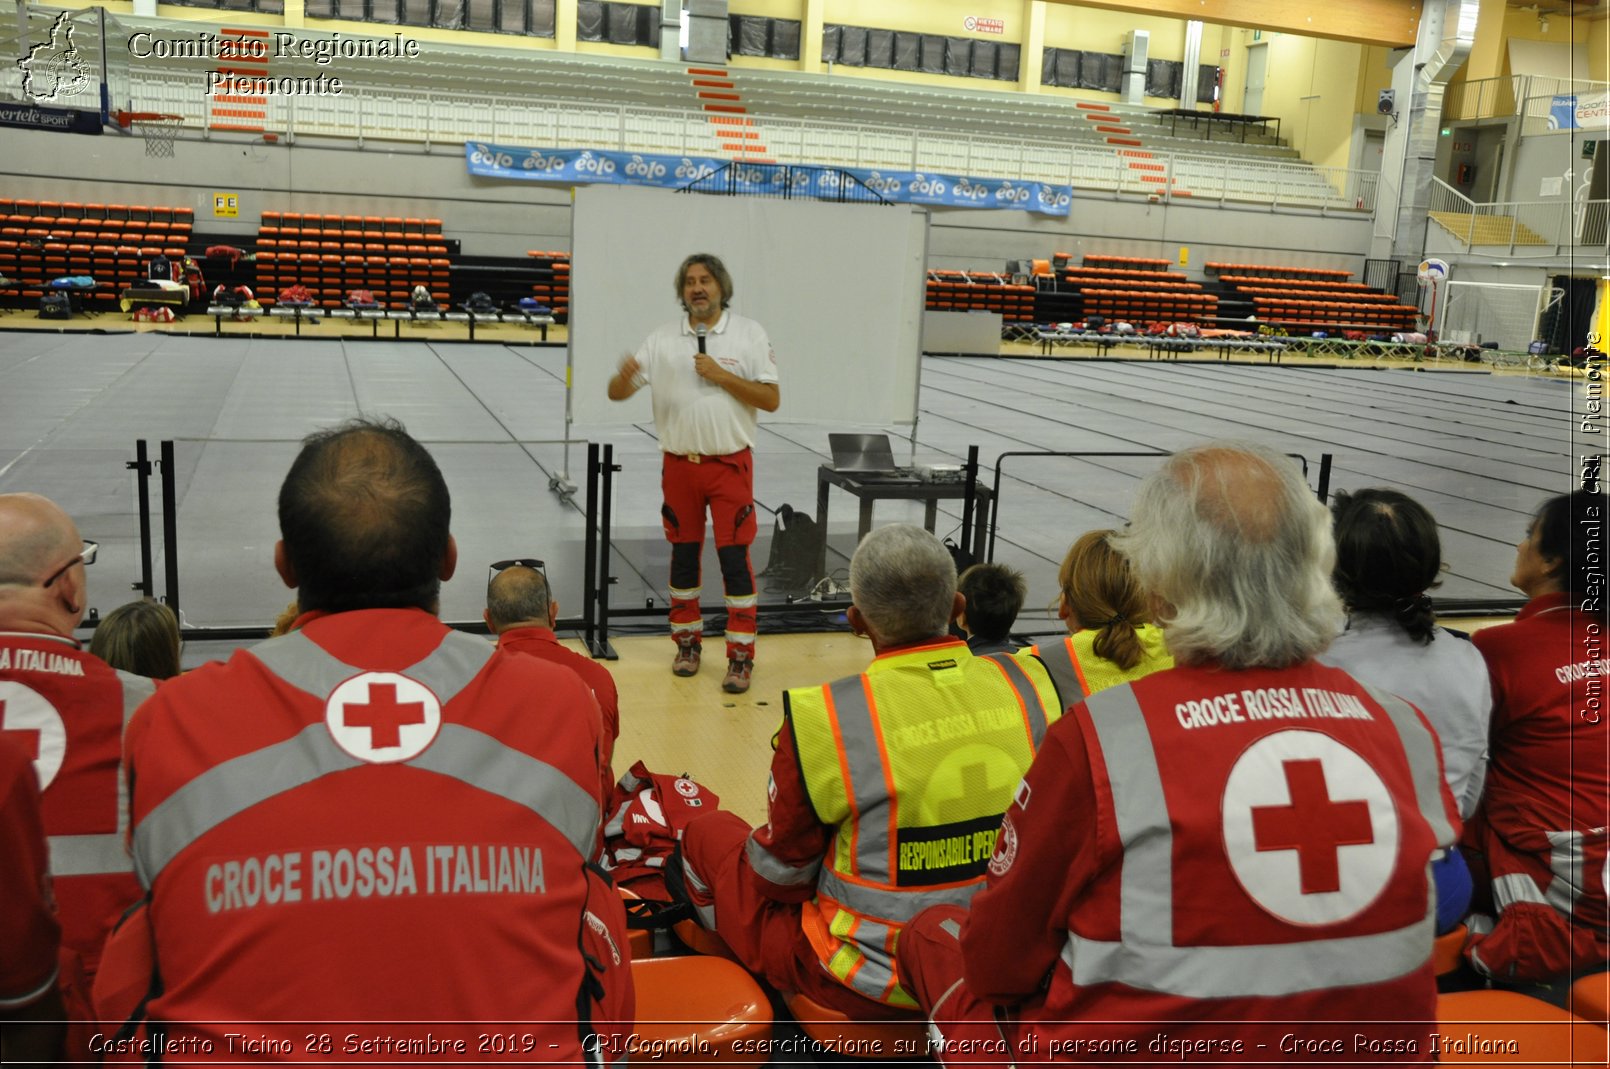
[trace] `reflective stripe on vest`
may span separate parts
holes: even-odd
[[[839,757],[850,814],[855,824],[853,836],[856,879],[848,879],[834,869],[831,862],[823,866],[817,889],[818,898],[855,918],[849,935],[830,933],[839,942],[824,965],[838,979],[864,996],[893,1005],[915,1006],[912,996],[896,984],[893,953],[897,925],[931,904],[967,905],[979,884],[974,882],[948,887],[896,889],[896,874],[889,869],[894,853],[889,819],[862,819],[870,807],[896,792],[885,764],[867,675],[838,680],[826,686],[842,744]],[[1048,716],[1037,689],[1019,664],[1007,667],[997,660],[995,665],[1023,708],[1033,749],[1043,737]]]
[[[1001,666],[1009,682],[1023,701],[1029,724],[1034,750],[1037,752],[1044,738],[1049,725],[1046,711],[1037,691],[1019,663],[1011,655],[997,654],[989,657]]]
[[[1031,648],[1030,653],[1041,660],[1052,680],[1064,710],[1077,704],[1087,696],[1086,685],[1078,663],[1072,655],[1069,639],[1063,639],[1047,646],[1038,646]]]
[[[133,861],[126,846],[130,815],[124,765],[119,761],[116,780],[116,831],[104,834],[56,835],[47,837],[51,872],[56,878],[128,873],[133,870]],[[155,692],[155,682],[148,678],[117,671],[122,697],[122,723],[125,730],[136,709]]]
[[[1431,891],[1425,916],[1401,929],[1375,934],[1287,944],[1231,946],[1171,946],[1167,941],[1173,931],[1173,838],[1155,750],[1144,716],[1130,687],[1115,687],[1085,700],[1106,767],[1123,773],[1108,780],[1118,838],[1123,844],[1119,942],[1094,940],[1070,931],[1061,956],[1078,987],[1109,982],[1186,998],[1277,997],[1335,987],[1379,983],[1398,978],[1426,964],[1434,935],[1435,891]],[[1425,774],[1423,753],[1412,737],[1402,735],[1417,791]],[[1440,843],[1449,841],[1452,832],[1445,817],[1431,823]],[[1429,774],[1438,781],[1435,801],[1440,812],[1440,772],[1433,756]],[[1406,704],[1403,710],[1416,724],[1415,734],[1425,734]],[[1404,726],[1389,709],[1389,717],[1401,733]]]
[[[322,718],[288,739],[230,759],[203,772],[155,807],[137,826],[134,843],[136,872],[147,889],[172,859],[206,833],[256,805],[329,774],[365,765],[335,745]],[[601,816],[598,800],[560,770],[473,728],[445,723],[429,748],[406,764],[446,776],[529,809],[549,822],[584,856],[590,852]],[[298,631],[251,650],[272,674],[323,702],[341,682],[365,670],[343,663]],[[444,707],[479,675],[496,648],[471,636],[449,632],[433,653],[400,673],[430,688]]]

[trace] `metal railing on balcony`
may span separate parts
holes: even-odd
[[[1556,101],[1562,98],[1610,92],[1610,83],[1589,80],[1528,75],[1514,75],[1457,83],[1449,86],[1444,99],[1443,121],[1471,121],[1507,118],[1518,115],[1523,118],[1522,133],[1528,135],[1547,132],[1560,128],[1550,122]]]
[[[1610,201],[1561,199],[1542,201],[1475,202],[1440,180],[1433,179],[1429,208],[1433,221],[1452,238],[1460,252],[1500,253],[1517,258],[1553,258],[1574,250],[1605,249],[1610,240]]]

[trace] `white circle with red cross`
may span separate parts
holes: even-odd
[[[1295,925],[1323,925],[1345,921],[1366,909],[1385,888],[1395,869],[1400,831],[1399,820],[1391,793],[1374,769],[1353,750],[1319,731],[1289,730],[1263,738],[1246,749],[1237,760],[1225,784],[1222,802],[1224,844],[1234,874],[1251,899],[1272,915]]]
[[[22,748],[32,759],[41,790],[48,788],[60,771],[65,759],[67,736],[63,719],[51,702],[32,689],[16,681],[0,681],[0,729],[22,744]]]
[[[368,763],[392,763],[408,761],[425,750],[435,739],[441,727],[441,704],[431,690],[406,676],[384,672],[366,672],[342,682],[326,701],[325,721],[332,738],[343,751]]]

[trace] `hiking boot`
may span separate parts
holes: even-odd
[[[680,677],[691,677],[699,672],[701,660],[701,643],[697,637],[677,637],[677,652],[672,665],[673,674]]]
[[[750,687],[753,662],[749,657],[737,657],[729,659],[728,669],[722,685],[725,692],[735,694],[745,693]]]

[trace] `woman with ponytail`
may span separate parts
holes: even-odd
[[[1111,530],[1088,531],[1072,544],[1060,568],[1058,614],[1070,631],[1068,638],[1020,652],[1017,656],[1034,655],[1043,660],[1066,708],[1107,687],[1134,680],[1174,665],[1173,659],[1164,646],[1162,631],[1151,622],[1146,597],[1123,556],[1110,544]]]
[[[1492,700],[1485,660],[1468,640],[1436,625],[1428,592],[1437,586],[1442,563],[1436,522],[1422,505],[1394,489],[1374,488],[1336,494],[1332,506],[1337,555],[1333,578],[1348,613],[1347,627],[1319,660],[1345,670],[1366,684],[1400,696],[1421,710],[1441,738],[1446,778],[1465,818],[1473,811],[1481,793]]]
[[[1430,594],[1443,567],[1436,522],[1421,504],[1393,489],[1373,488],[1336,494],[1332,507],[1337,557],[1332,579],[1348,613],[1347,627],[1318,660],[1346,671],[1367,685],[1398,696],[1418,708],[1436,731],[1441,744],[1445,777],[1464,818],[1472,814],[1481,795],[1492,706],[1491,686],[1484,658],[1466,638],[1436,625]],[[1439,894],[1438,932],[1453,928],[1462,918],[1471,898],[1471,876],[1455,850],[1432,866]]]

